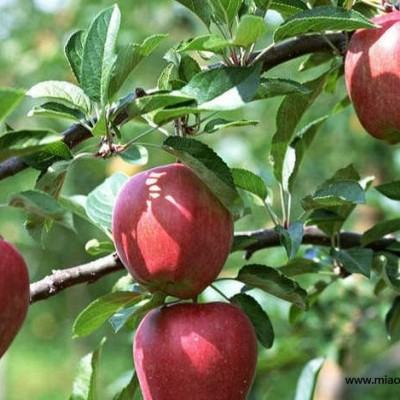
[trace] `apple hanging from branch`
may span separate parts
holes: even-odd
[[[219,302],[202,304],[196,303],[185,303],[163,306],[153,310],[142,320],[135,334],[133,352],[136,371],[145,400],[245,400],[253,383],[257,360],[257,341],[254,329],[245,313],[235,305]]]
[[[23,258],[16,248],[8,242],[0,238],[0,358],[2,357],[14,339],[21,327],[26,316],[29,305],[29,298],[30,294],[29,287],[29,278],[27,266]]]
[[[351,38],[345,60],[345,76],[347,89],[360,122],[369,134],[378,139],[384,140],[392,144],[400,142],[400,119],[399,104],[400,82],[400,11],[395,11],[371,19],[379,28],[357,30]]]
[[[139,173],[128,180],[119,193],[114,207],[112,231],[117,252],[124,265],[137,281],[147,286],[150,291],[161,291],[167,294],[181,298],[194,298],[210,284],[214,281],[222,269],[230,250],[233,238],[233,220],[230,213],[196,174],[184,164],[176,163]]]

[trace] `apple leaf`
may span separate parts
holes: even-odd
[[[214,12],[212,15],[219,23],[225,24],[230,26],[233,22],[238,13],[240,7],[243,0],[208,0],[211,5],[212,5]]]
[[[57,220],[61,220],[65,212],[65,211],[57,201],[54,197],[45,192],[38,190],[29,190],[18,193],[12,194],[8,199],[8,205],[17,208],[21,208],[28,212],[38,215],[42,217],[46,217]]]
[[[311,90],[305,85],[289,79],[279,78],[268,78],[262,77],[261,82],[257,90],[256,94],[255,99],[263,99],[297,93],[300,94],[310,94]]]
[[[119,155],[121,159],[130,164],[136,165],[140,165],[141,166],[147,164],[148,160],[148,152],[146,148],[144,146],[131,144],[130,146],[129,146],[123,151],[118,154]]]
[[[319,6],[306,10],[302,11],[285,20],[274,33],[274,41],[277,42],[290,37],[312,32],[319,32],[336,30],[337,31],[351,31],[362,28],[372,28],[377,26],[360,13],[354,10],[346,10],[340,7],[328,6]]]
[[[386,329],[389,339],[394,342],[400,339],[400,296],[396,296],[393,302],[391,307],[386,315],[385,322]]]
[[[324,265],[319,262],[310,259],[304,258],[291,258],[287,264],[279,268],[279,271],[283,273],[285,276],[290,277],[305,274],[315,274],[324,269]],[[330,264],[325,267],[331,269],[331,265]]]
[[[86,212],[88,216],[93,222],[101,227],[111,231],[112,219],[112,212],[116,197],[123,184],[130,178],[128,176],[122,173],[116,173],[108,178],[100,185],[88,194],[86,204]]]
[[[232,168],[231,172],[236,186],[241,189],[249,192],[260,198],[264,202],[268,195],[268,190],[265,182],[259,176],[248,170],[243,169],[239,168]]]
[[[28,116],[37,116],[55,118],[62,118],[69,119],[75,121],[80,121],[84,119],[85,115],[81,111],[76,108],[70,107],[60,103],[54,102],[48,102],[35,107],[29,111]]]
[[[114,314],[119,310],[143,300],[143,295],[133,292],[113,292],[97,299],[90,304],[79,314],[74,323],[72,328],[74,337],[84,337],[94,332]]]
[[[376,224],[365,232],[362,236],[361,241],[361,245],[365,246],[383,237],[388,234],[395,232],[400,231],[400,218],[396,218],[398,219],[387,220]]]
[[[308,94],[298,93],[287,95],[282,102],[278,110],[276,118],[276,123],[277,129],[272,139],[271,150],[271,156],[273,164],[275,177],[279,182],[283,183],[283,174],[285,163],[285,158],[287,158],[287,150],[294,137],[296,129],[303,115],[316,99],[323,89],[327,80],[328,74],[325,73],[314,80],[303,84],[311,90]]]
[[[396,180],[398,181],[395,181],[377,186],[375,186],[375,189],[379,191],[382,194],[390,199],[400,201],[400,180]]]
[[[194,100],[192,97],[182,93],[174,92],[168,93],[157,93],[136,98],[129,104],[127,109],[127,113],[130,119],[134,118],[165,107],[169,107],[180,104],[186,104],[190,103]]]
[[[44,148],[49,144],[53,144],[62,140],[62,136],[54,131],[44,130],[22,130],[18,131],[11,131],[0,136],[0,161],[16,156],[22,156],[34,153]]]
[[[304,367],[297,382],[295,400],[310,400],[314,399],[316,384],[319,373],[326,358],[320,357],[312,360],[307,363]]]
[[[112,98],[117,92],[131,73],[141,62],[144,59],[152,53],[155,49],[168,35],[164,34],[156,34],[146,38],[141,44],[132,43],[118,50],[117,57],[110,81],[109,90],[109,97]]]
[[[80,360],[78,370],[73,383],[73,388],[72,393],[69,400],[97,400],[97,386],[99,362],[101,352],[106,340],[104,337],[100,345],[94,352],[89,354],[85,356]]]
[[[292,303],[305,311],[308,307],[307,292],[296,282],[288,278],[276,269],[258,264],[251,264],[243,266],[235,280],[245,283],[248,288],[258,288],[275,296]]]
[[[303,1],[299,0],[273,0],[270,6],[270,8],[274,10],[279,12],[284,18],[287,18],[291,16],[300,12],[308,9],[306,4]]]
[[[199,109],[215,111],[236,109],[253,100],[260,82],[261,62],[251,67],[224,67],[202,71],[195,76],[179,91],[196,99]]]
[[[211,8],[210,3],[206,0],[176,0],[176,1],[184,6],[194,13],[197,17],[201,19],[206,26],[208,27],[210,26],[212,9]]]
[[[34,98],[41,98],[50,100],[54,102],[60,103],[72,109],[78,109],[86,116],[90,116],[92,108],[91,101],[81,88],[71,83],[64,81],[44,81],[35,85],[28,90],[27,95]]]
[[[105,104],[108,97],[108,90],[112,72],[117,57],[115,53],[116,40],[119,29],[120,21],[120,12],[118,6],[115,5],[104,10],[95,17],[89,28],[84,45],[81,66],[81,86],[90,99],[99,103]]]
[[[293,259],[296,255],[299,249],[302,242],[303,234],[303,223],[300,221],[295,221],[286,229],[279,225],[275,227],[275,230],[279,235],[281,243],[284,247],[288,256],[289,260]]]
[[[338,249],[331,249],[331,255],[337,262],[341,264],[346,271],[350,273],[358,273],[363,275],[369,278],[370,277],[373,259],[373,249],[355,247],[355,248],[336,250]]]
[[[309,210],[327,207],[334,207],[351,204],[365,204],[365,192],[359,183],[353,180],[347,179],[345,180],[339,180],[327,183],[322,186],[312,195],[306,196],[302,201],[302,205],[305,210]]]
[[[210,120],[204,127],[204,132],[209,133],[213,133],[221,129],[230,128],[240,127],[253,126],[257,125],[260,122],[256,120],[228,120],[221,118],[217,118]]]
[[[141,389],[140,388],[138,378],[136,373],[134,372],[128,384],[117,394],[113,397],[113,400],[130,400],[134,399],[134,396],[136,392]]]
[[[220,157],[209,147],[205,144],[194,139],[189,138],[173,137],[171,136],[164,141],[163,148],[168,152],[176,156],[184,163],[193,169],[193,170],[214,193],[225,207],[235,216],[240,215],[243,205],[242,201],[237,191],[230,169]]]
[[[250,320],[254,327],[257,338],[264,347],[268,349],[272,347],[274,340],[274,334],[273,327],[269,318],[266,312],[262,308],[258,302],[251,296],[244,293],[239,293],[230,298],[230,301],[240,307],[246,314]]]
[[[240,20],[233,39],[233,44],[244,47],[247,47],[255,43],[266,31],[266,24],[263,18],[258,16],[250,15],[244,15]]]
[[[219,35],[214,33],[215,34],[209,34],[196,37],[188,40],[180,44],[176,50],[177,52],[198,51],[206,51],[218,53],[226,48],[230,45],[230,42]]]
[[[87,30],[78,30],[71,35],[68,40],[66,44],[64,49],[65,55],[71,68],[78,83],[80,83],[81,79],[82,63],[84,47],[87,35]]]
[[[25,95],[25,91],[11,88],[7,88],[3,87],[4,88],[0,88],[0,121],[2,120],[14,110],[23,99]]]

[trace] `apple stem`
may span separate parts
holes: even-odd
[[[213,289],[225,299],[230,302],[230,299],[219,289],[213,284],[212,284],[209,286]]]

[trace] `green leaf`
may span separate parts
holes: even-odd
[[[64,49],[65,55],[73,72],[76,79],[79,84],[81,80],[82,63],[84,47],[87,35],[87,30],[78,30],[71,35],[66,44]]]
[[[306,126],[298,133],[296,135],[289,148],[285,158],[283,173],[284,178],[282,184],[285,190],[286,190],[290,193],[292,191],[295,180],[301,164],[303,160],[305,154],[308,149],[312,143],[318,131],[321,126],[326,120],[329,116],[324,116],[310,123]],[[291,153],[289,149],[293,149],[294,159],[293,165],[289,166],[289,171],[284,169],[288,167],[286,156]]]
[[[385,323],[386,329],[389,339],[394,342],[400,339],[400,296],[396,296],[393,302],[391,307],[388,312],[385,319]]]
[[[74,323],[72,328],[74,337],[81,337],[86,336],[94,332],[100,327],[114,314],[121,309],[130,305],[137,303],[143,299],[143,296],[134,292],[113,292],[97,299],[90,304],[79,314]]]
[[[266,11],[268,10],[272,2],[271,0],[254,0],[254,2],[257,8],[262,9],[260,10]]]
[[[147,149],[143,146],[139,145],[133,145],[135,144],[128,146],[125,150],[117,154],[121,157],[120,158],[129,163],[135,165],[139,165],[141,166],[147,164],[148,160],[148,153]]]
[[[119,332],[124,326],[128,326],[132,330],[135,328],[139,320],[151,310],[160,306],[164,304],[166,295],[161,292],[155,292],[150,299],[147,295],[142,297],[143,300],[132,306],[127,308],[122,309],[112,316],[109,321],[113,328],[115,333]]]
[[[38,190],[48,193],[54,197],[58,198],[65,180],[66,175],[69,168],[71,164],[70,160],[66,161],[60,161],[53,164],[42,174],[41,174],[36,183],[35,188]]]
[[[223,67],[202,72],[194,76],[187,85],[182,88],[181,92],[190,96],[197,100],[199,109],[206,110],[232,110],[238,108],[251,101],[255,95],[260,81],[261,63],[251,67]]]
[[[270,8],[277,11],[285,18],[289,17],[300,12],[304,10],[307,10],[307,6],[303,1],[299,0],[273,0],[271,5]]]
[[[228,120],[221,118],[217,118],[209,121],[204,127],[204,132],[209,133],[213,133],[219,130],[227,128],[254,126],[256,125],[260,122],[256,120]]]
[[[188,106],[186,107],[168,108],[157,111],[152,115],[152,119],[155,125],[161,126],[177,118],[189,115],[190,114],[199,114],[198,108],[194,107]]]
[[[88,194],[86,204],[86,212],[88,216],[93,222],[101,227],[111,231],[112,219],[112,212],[115,201],[120,189],[129,178],[128,176],[122,173],[116,173],[108,178],[100,185]]]
[[[307,363],[303,369],[297,383],[296,389],[295,400],[310,400],[314,399],[315,390],[318,376],[321,369],[325,360],[324,356],[312,360]]]
[[[178,68],[178,78],[183,82],[187,83],[189,81],[197,74],[201,72],[201,69],[198,63],[193,58],[186,54],[182,54],[180,58],[181,58]]]
[[[30,88],[26,95],[36,98],[41,98],[48,99],[54,102],[60,103],[72,109],[79,109],[85,116],[89,116],[92,110],[91,101],[81,88],[71,83],[63,81],[45,81],[37,84]]]
[[[212,13],[211,7],[208,1],[206,0],[176,0],[176,1],[184,6],[194,13],[197,17],[201,19],[206,26],[209,27],[211,20],[211,11]]]
[[[339,180],[326,184],[321,187],[312,195],[306,196],[302,201],[302,205],[305,210],[310,210],[319,208],[341,206],[351,204],[365,204],[365,192],[358,182],[348,179],[346,180]]]
[[[197,51],[207,51],[216,53],[220,52],[229,46],[230,42],[221,36],[217,34],[207,34],[190,39],[184,42],[179,45],[176,51],[178,52]]]
[[[95,239],[90,239],[85,245],[85,251],[90,255],[94,256],[105,255],[115,252],[115,247],[112,241],[104,241],[100,242],[99,240]]]
[[[50,195],[45,192],[37,190],[29,190],[18,193],[12,194],[8,199],[8,205],[12,207],[21,208],[28,212],[31,212],[38,215],[55,219],[59,219],[64,215],[65,211],[60,205],[54,197]]]
[[[28,116],[36,116],[56,118],[63,118],[75,121],[79,121],[84,119],[85,115],[79,110],[75,108],[69,107],[63,104],[55,102],[48,102],[35,107],[29,111]]]
[[[284,247],[288,256],[289,260],[293,259],[296,255],[301,245],[303,236],[303,223],[300,221],[295,221],[286,229],[279,225],[275,227],[275,230],[279,235],[281,243]]]
[[[193,170],[214,193],[222,203],[234,216],[238,214],[242,208],[242,202],[237,191],[229,168],[221,158],[209,147],[203,143],[194,139],[175,137],[171,136],[164,141],[163,148],[168,152],[176,156],[184,163],[193,169]]]
[[[240,20],[239,24],[235,33],[233,40],[233,44],[247,48],[249,46],[255,43],[266,31],[266,25],[264,20],[262,17],[251,15],[244,15]]]
[[[23,90],[19,90],[11,88],[7,88],[3,87],[4,88],[0,88],[0,121],[2,120],[14,110],[23,99],[25,97],[25,93]]]
[[[257,91],[256,95],[256,99],[263,99],[291,94],[310,94],[311,90],[307,86],[297,82],[289,79],[279,78],[266,78],[262,77],[261,82]]]
[[[21,156],[36,152],[42,149],[49,144],[58,142],[62,140],[62,136],[55,132],[46,130],[22,130],[20,131],[12,131],[1,136],[0,137],[0,161],[15,156]]]
[[[234,20],[237,16],[242,2],[244,0],[209,0],[214,10],[214,16],[217,20],[219,22],[226,25],[231,26]]]
[[[285,276],[290,277],[305,274],[315,274],[324,269],[323,264],[309,259],[303,258],[293,258],[285,265],[279,268],[279,271],[283,273]],[[331,268],[331,264],[327,267]]]
[[[194,99],[192,97],[182,93],[174,92],[168,93],[157,93],[134,99],[129,105],[127,109],[127,113],[130,119],[134,118],[153,111],[166,107],[170,107],[174,105],[191,103]]]
[[[351,10],[346,10],[342,8],[331,6],[319,6],[296,14],[283,22],[274,33],[274,41],[277,42],[287,38],[311,32],[319,32],[336,30],[343,31],[352,31],[356,29],[377,27],[373,23],[357,11]]]
[[[243,310],[250,320],[254,327],[256,335],[258,340],[262,345],[264,347],[268,349],[272,347],[274,340],[274,332],[273,327],[269,318],[266,312],[262,308],[258,302],[252,297],[244,293],[239,293],[230,298],[230,301],[238,306]]]
[[[341,250],[331,249],[331,256],[344,267],[345,270],[350,273],[358,273],[363,275],[369,278],[370,277],[373,259],[373,250],[371,249],[355,247],[350,249],[345,250]]]
[[[276,123],[277,129],[272,139],[271,152],[271,157],[273,162],[274,174],[278,182],[283,182],[283,171],[287,148],[292,141],[298,124],[306,111],[316,99],[323,89],[327,79],[327,74],[324,74],[314,80],[304,84],[312,91],[308,94],[292,94],[285,97],[279,108],[276,118]]]
[[[268,195],[268,190],[265,182],[259,176],[248,170],[243,169],[239,168],[232,168],[231,171],[235,185],[240,188],[253,194],[258,197],[264,202]]]
[[[106,339],[103,339],[100,345],[95,352],[89,354],[82,358],[79,364],[78,371],[73,384],[73,390],[69,400],[97,400],[97,385],[98,375],[99,361],[102,349]]]
[[[365,246],[375,241],[380,239],[386,235],[395,232],[400,231],[400,218],[388,220],[378,223],[369,229],[362,235],[361,242],[362,245]]]
[[[395,181],[377,186],[375,186],[375,189],[379,191],[382,194],[390,199],[400,201],[400,180],[396,180],[398,181]]]
[[[143,60],[151,54],[156,48],[168,35],[164,34],[155,34],[145,39],[142,44],[138,44],[134,43],[126,46],[119,50],[118,51],[114,69],[113,69],[109,87],[109,97],[112,98],[118,91],[131,73],[141,62]]]
[[[134,372],[131,379],[126,387],[123,388],[121,392],[114,396],[113,400],[131,400],[133,399],[135,394],[140,388],[138,378],[136,373]]]
[[[258,264],[250,264],[245,266],[240,270],[236,279],[237,280],[244,283],[251,288],[258,288],[275,296],[292,303],[305,311],[308,307],[307,292],[302,288],[301,288],[297,282],[288,278],[276,269]]]
[[[112,72],[116,59],[115,48],[117,35],[119,30],[120,20],[120,12],[118,6],[114,5],[101,12],[93,21],[89,28],[83,50],[81,76],[81,86],[90,99],[99,103],[105,104],[108,99],[108,90]]]

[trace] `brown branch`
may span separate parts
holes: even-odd
[[[341,33],[333,33],[322,35],[316,34],[312,35],[300,36],[272,46],[262,55],[264,72],[272,68],[285,62],[303,55],[318,52],[337,51],[343,53],[347,42],[346,35]],[[91,132],[79,124],[74,124],[61,134],[64,136],[63,141],[71,148],[91,137]],[[0,180],[14,175],[29,167],[21,158],[14,157],[0,163]],[[117,125],[127,121],[128,117],[125,110],[121,110],[113,122]],[[254,56],[260,53],[255,53]]]
[[[115,253],[110,255],[103,257],[89,263],[67,269],[54,271],[52,274],[37,282],[31,284],[31,303],[46,299],[57,294],[67,288],[82,283],[93,283],[104,276],[121,270],[124,268],[122,264]],[[272,229],[267,229],[258,231],[240,232],[235,234],[235,238],[240,244],[232,251],[246,251],[246,260],[257,251],[281,245],[278,234]],[[328,247],[332,244],[329,237],[314,227],[307,227],[304,234],[302,244]],[[360,246],[361,242],[361,235],[356,233],[348,232],[342,232],[339,239],[342,247],[344,249]],[[395,243],[400,245],[400,242],[393,238],[384,238],[374,242],[367,246],[375,251],[388,251],[389,246]],[[400,251],[392,251],[390,252],[400,257]]]

